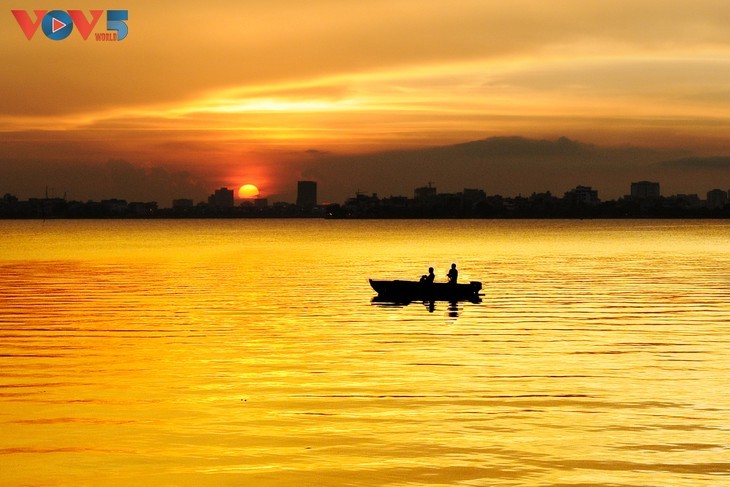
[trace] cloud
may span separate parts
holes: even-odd
[[[312,156],[322,156],[330,154],[330,152],[316,149],[308,149],[303,152],[306,154]]]
[[[160,198],[163,205],[175,198],[190,197],[201,199],[205,196],[206,191],[202,184],[194,176],[187,172],[169,170],[160,166],[140,167],[123,160],[111,159],[100,168],[99,176],[105,180],[107,195],[122,195],[127,198],[137,200],[154,200]]]
[[[706,171],[704,166],[696,165],[681,173],[667,170],[660,162],[678,155],[687,155],[682,151],[625,146],[619,147],[604,147],[563,138],[551,140],[516,137],[495,137],[465,143],[421,149],[381,152],[351,156],[331,154],[308,166],[310,173],[319,177],[321,192],[329,199],[337,201],[352,195],[357,190],[368,193],[375,192],[381,195],[411,195],[413,189],[433,181],[440,192],[456,192],[468,187],[484,188],[489,194],[517,195],[548,190],[560,194],[578,185],[592,186],[600,191],[603,198],[617,198],[629,192],[631,182],[645,179],[660,180],[664,189],[680,192],[702,192],[712,185],[716,175]]]
[[[211,192],[204,180],[188,172],[172,170],[157,166],[142,167],[119,159],[111,159],[104,163],[60,163],[27,160],[17,164],[0,166],[0,178],[6,186],[0,192],[11,192],[22,198],[40,197],[44,194],[45,188],[49,188],[51,196],[60,197],[66,195],[69,199],[82,200],[99,200],[113,198],[126,199],[130,201],[157,201],[162,207],[170,206],[172,200],[178,198],[192,198],[198,201],[202,200]]]
[[[657,165],[664,168],[685,169],[730,169],[730,156],[719,156],[715,157],[691,157],[659,162]]]
[[[13,95],[0,97],[0,113],[20,115],[70,114],[162,103],[181,103],[221,89],[270,86],[336,76],[411,70],[422,66],[447,66],[459,63],[481,63],[486,74],[496,62],[520,66],[541,64],[541,59],[560,58],[569,65],[576,56],[595,59],[629,56],[649,57],[710,55],[716,59],[728,59],[730,12],[724,0],[618,0],[610,2],[515,0],[510,2],[477,0],[457,2],[414,2],[410,0],[374,0],[367,3],[322,1],[282,2],[212,0],[203,4],[191,0],[155,2],[128,0],[123,7],[130,10],[129,37],[122,42],[109,45],[81,40],[76,34],[58,44],[41,37],[28,42],[11,15],[0,17],[0,52],[4,64],[14,67],[0,78],[0,92]],[[277,96],[322,96],[317,90],[343,97],[347,88],[334,86],[293,93],[282,92]],[[81,0],[74,3],[74,8],[96,8],[96,1]],[[181,34],[181,25],[195,27]]]

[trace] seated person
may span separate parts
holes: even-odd
[[[452,262],[451,268],[447,275],[449,284],[455,284],[457,283],[458,275],[458,271],[456,268],[456,264]]]
[[[420,280],[421,283],[430,284],[434,283],[435,276],[433,267],[429,267],[429,274],[427,275],[423,275]]]

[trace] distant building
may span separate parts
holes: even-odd
[[[640,201],[645,200],[655,200],[660,198],[660,185],[658,182],[640,181],[640,182],[631,182],[631,199]]]
[[[560,199],[552,195],[550,191],[542,193],[534,193],[528,198],[529,204],[529,208],[532,210],[544,213],[554,211],[559,205]]]
[[[313,209],[317,204],[317,183],[314,181],[298,181],[297,188],[297,198],[296,205],[305,209]]]
[[[343,206],[346,213],[353,216],[362,216],[370,213],[381,206],[381,202],[376,193],[374,193],[370,196],[357,192],[355,196],[346,200]]]
[[[209,204],[220,208],[234,208],[234,190],[224,187],[215,191],[213,195],[209,196],[208,201]]]
[[[357,192],[355,196],[346,200],[345,203],[346,206],[378,206],[380,203],[377,193],[374,193],[370,196]]]
[[[578,186],[575,188],[565,193],[564,199],[572,204],[578,204],[595,205],[600,203],[597,190],[593,190],[592,187]]]
[[[107,212],[120,215],[125,213],[127,210],[128,204],[126,200],[114,199],[109,199],[107,200],[102,200],[101,203],[102,208]]]
[[[260,208],[264,208],[268,207],[268,199],[266,198],[257,198],[253,199],[254,207]]]
[[[433,201],[437,195],[437,191],[436,187],[433,187],[431,182],[429,182],[428,185],[429,186],[417,188],[414,191],[414,200],[421,203]]]
[[[193,200],[191,199],[175,199],[172,203],[172,207],[177,210],[188,209],[193,208],[194,204]]]
[[[397,209],[404,209],[410,206],[408,197],[403,196],[391,196],[383,199],[382,202],[383,204],[389,207]]]
[[[487,199],[486,193],[481,189],[473,189],[465,188],[463,191],[463,198],[465,206],[472,206],[478,203],[485,202]]]
[[[443,193],[437,195],[436,199],[438,208],[451,212],[458,212],[463,206],[463,193]]]
[[[577,186],[577,187],[565,193],[563,199],[572,203],[595,204],[599,203],[598,194],[597,190],[593,190],[592,187],[581,186]]]
[[[137,216],[150,216],[154,214],[157,210],[158,206],[156,202],[132,202],[128,204],[128,209],[131,214]]]
[[[671,207],[675,208],[686,209],[698,209],[703,207],[703,203],[697,194],[678,194],[668,197],[667,201]]]
[[[728,192],[724,191],[720,189],[715,189],[707,192],[707,207],[710,209],[722,209],[727,205],[728,201]]]

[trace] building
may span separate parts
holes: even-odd
[[[667,198],[667,203],[672,207],[678,209],[687,209],[691,210],[703,208],[704,204],[697,194],[677,194]]]
[[[564,199],[572,204],[578,204],[595,205],[600,203],[597,190],[593,190],[592,187],[578,186],[577,187],[565,193]]]
[[[723,209],[728,203],[728,192],[724,191],[720,189],[713,189],[707,193],[707,207],[710,209]]]
[[[660,198],[660,185],[658,182],[640,181],[640,182],[631,182],[631,199],[640,201],[645,200],[655,200]]]
[[[442,193],[437,195],[436,199],[437,203],[437,207],[442,210],[449,212],[457,213],[464,207],[463,200],[463,193]]]
[[[314,208],[317,204],[317,183],[314,181],[298,181],[297,188],[297,198],[296,205],[301,208],[308,209]]]
[[[130,202],[128,205],[128,211],[131,215],[138,216],[153,216],[158,209],[158,206],[156,202]]]
[[[485,192],[481,189],[475,189],[465,188],[463,191],[463,197],[464,205],[470,207],[474,206],[476,204],[484,202],[487,200],[487,196]]]
[[[107,200],[102,200],[101,203],[102,208],[107,212],[118,215],[121,215],[127,212],[128,204],[126,200],[114,199],[109,199]]]
[[[215,191],[213,195],[209,196],[208,201],[209,204],[220,208],[234,208],[234,190],[224,187]]]
[[[186,199],[182,198],[184,199],[177,199],[173,200],[172,204],[172,208],[176,210],[188,209],[193,208],[194,204],[193,200],[191,199]]]
[[[428,185],[429,186],[417,188],[414,191],[414,200],[421,203],[432,202],[435,198],[437,194],[437,190],[436,187],[433,187],[431,182],[429,182]]]

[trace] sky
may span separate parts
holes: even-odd
[[[45,190],[79,200],[113,197],[157,201],[168,207],[173,197],[202,200],[217,187],[255,184],[270,201],[294,201],[297,179],[317,179],[321,201],[341,201],[355,192],[412,195],[413,188],[432,181],[441,192],[479,186],[490,194],[516,195],[549,190],[559,194],[579,184],[593,186],[604,199],[627,194],[632,180],[659,180],[663,193],[703,193],[716,187],[730,190],[730,7],[726,0],[564,0],[342,1],[126,0],[60,2],[15,0],[0,13],[0,192],[24,198],[42,196]],[[81,9],[128,10],[128,37],[118,42],[96,42],[94,34],[106,32],[106,13],[85,41],[76,28],[66,40],[52,41],[40,30],[28,41],[10,9],[34,10]]]

